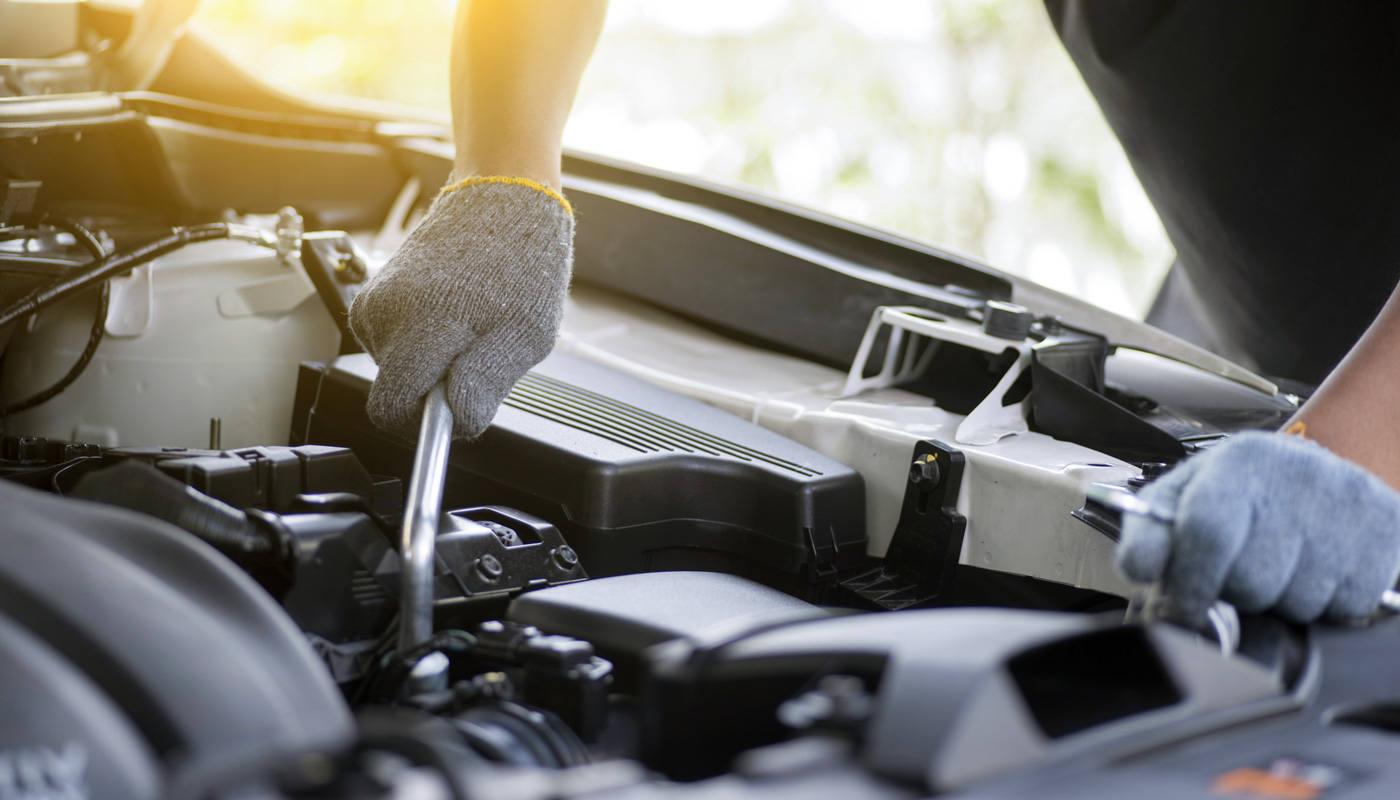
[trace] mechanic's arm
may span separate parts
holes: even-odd
[[[457,149],[453,179],[439,193],[422,222],[354,301],[349,319],[353,330],[380,368],[369,396],[368,413],[378,426],[407,435],[414,433],[425,395],[435,383],[445,380],[458,435],[472,439],[484,432],[507,393],[523,374],[551,352],[557,335],[572,270],[573,210],[560,192],[562,131],[586,63],[602,29],[606,0],[462,0],[455,29],[452,66],[454,136]]]
[[[1381,478],[1393,488],[1400,490],[1400,391],[1400,289],[1397,289],[1365,334],[1327,378],[1286,428],[1316,441]]]
[[[199,0],[146,0],[136,12],[130,32],[112,58],[103,77],[104,87],[110,91],[125,91],[144,90],[153,83],[168,59],[172,49],[198,5]]]
[[[1400,390],[1400,292],[1399,288],[1361,339],[1284,430],[1295,435],[1243,434],[1183,463],[1141,493],[1157,515],[1126,518],[1117,563],[1128,578],[1141,582],[1160,582],[1182,620],[1199,623],[1208,604],[1219,597],[1249,612],[1273,611],[1299,623],[1324,618],[1345,622],[1366,617],[1376,609],[1383,591],[1396,585],[1400,572],[1400,424],[1396,411]]]
[[[601,30],[607,6],[606,0],[464,0],[457,11],[452,62],[452,106],[457,152],[455,166],[458,179],[476,175],[513,175],[528,178],[560,190],[561,136],[582,75]]]

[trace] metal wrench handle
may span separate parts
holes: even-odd
[[[1400,613],[1400,592],[1390,589],[1383,591],[1380,601],[1380,607],[1384,610],[1390,613]]]
[[[430,389],[425,400],[418,442],[414,457],[402,524],[399,631],[397,650],[404,657],[431,638],[433,630],[434,577],[435,569],[435,541],[438,534],[446,472],[454,422],[443,385],[439,382]]]

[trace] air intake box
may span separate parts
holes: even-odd
[[[819,600],[836,573],[859,565],[865,553],[863,482],[856,471],[781,436],[699,402],[662,390],[603,366],[556,353],[518,383],[486,433],[477,442],[456,442],[452,448],[445,500],[447,507],[507,504],[555,523],[579,553],[590,575],[601,576],[664,570],[709,570],[742,575],[806,599]],[[414,443],[375,431],[364,412],[365,398],[377,369],[367,355],[351,355],[327,365],[303,364],[293,425],[294,441],[349,446],[371,472],[408,478]]]

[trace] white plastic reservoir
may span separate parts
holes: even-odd
[[[106,336],[84,374],[61,395],[6,420],[6,435],[33,435],[109,446],[130,445],[209,447],[211,418],[220,418],[222,448],[287,443],[299,362],[331,359],[339,349],[339,330],[296,259],[285,265],[272,250],[244,242],[216,241],[187,246],[113,281]],[[30,328],[19,322],[0,369],[0,406],[26,398],[54,384],[72,367],[86,344],[97,305],[97,292],[91,291],[38,314]]]

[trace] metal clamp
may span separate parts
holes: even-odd
[[[454,422],[443,385],[439,382],[430,389],[425,400],[418,442],[414,457],[402,526],[401,543],[402,566],[400,589],[400,608],[398,653],[405,657],[432,638],[433,628],[435,553],[448,459]]]

